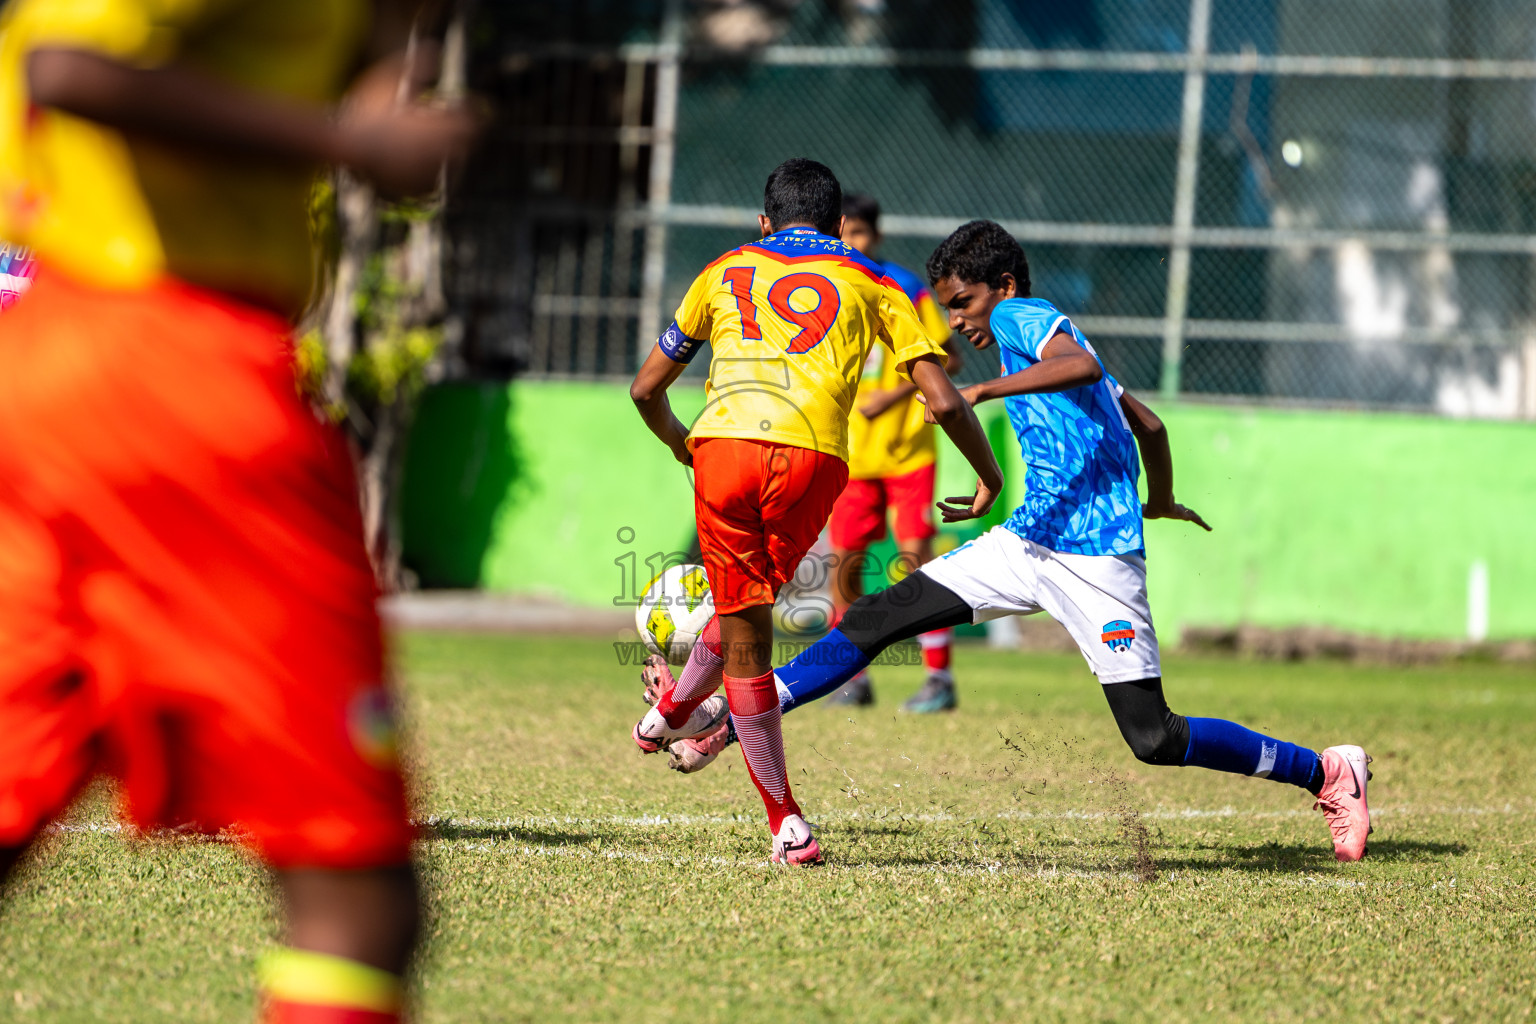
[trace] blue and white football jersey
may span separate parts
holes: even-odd
[[[1138,493],[1139,457],[1136,444],[1118,400],[1124,389],[1106,372],[1097,384],[1057,393],[1009,396],[1003,400],[1027,465],[1025,499],[1004,525],[1023,538],[1059,552],[1089,555],[1144,554],[1141,509]],[[1099,359],[1089,342],[1060,310],[1041,298],[1004,300],[992,312],[990,328],[1000,347],[1003,374],[1012,374],[1040,361],[1045,344],[1059,330],[1067,330],[1079,345]]]

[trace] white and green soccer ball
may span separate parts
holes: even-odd
[[[644,592],[636,609],[636,627],[649,650],[666,658],[671,664],[685,664],[694,644],[714,614],[714,604],[704,566],[685,564],[669,568],[653,579]]]

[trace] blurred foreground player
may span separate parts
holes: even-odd
[[[978,220],[962,226],[939,246],[928,262],[928,276],[954,327],[981,350],[999,344],[1004,376],[961,389],[970,403],[1003,399],[1029,469],[1025,501],[1004,524],[919,569],[890,589],[855,602],[836,629],[775,673],[783,712],[834,692],[889,645],[935,628],[1045,611],[1068,629],[1098,680],[1123,737],[1139,761],[1154,765],[1199,767],[1295,784],[1314,795],[1330,829],[1335,857],[1348,863],[1364,856],[1371,826],[1367,799],[1368,755],[1356,744],[1313,749],[1261,734],[1228,720],[1179,716],[1171,711],[1164,696],[1158,643],[1147,597],[1142,520],[1160,518],[1187,521],[1210,530],[1198,514],[1174,500],[1171,456],[1166,428],[1150,409],[1123,391],[1071,320],[1045,300],[1030,297],[1028,265],[1020,245],[997,224]],[[671,743],[672,766],[686,772],[706,767],[733,739],[729,720],[699,736]],[[664,680],[647,664],[647,699],[665,699]],[[1148,502],[1138,501],[1138,458],[1146,469]]]
[[[313,280],[306,203],[316,167],[336,161],[394,193],[425,192],[474,132],[466,115],[399,102],[410,90],[398,59],[365,72],[339,117],[329,108],[367,53],[404,41],[410,13],[349,0],[99,0],[90,3],[15,0],[0,23],[0,236],[32,247],[41,265],[32,292],[5,316],[0,342],[0,735],[0,871],[6,871],[98,771],[117,778],[126,816],[137,826],[240,831],[276,874],[286,918],[286,945],[261,962],[265,1020],[272,1022],[391,1022],[402,1014],[401,976],[415,942],[420,908],[372,575],[364,549],[350,461],[340,433],[319,423],[296,393],[288,329]]]
[[[7,311],[29,290],[36,263],[26,250],[0,241],[0,313]]]
[[[916,400],[916,385],[899,377],[893,360],[881,346],[873,347],[867,359],[849,420],[849,481],[834,506],[828,526],[834,555],[832,628],[862,592],[862,577],[869,545],[887,536],[887,518],[893,519],[897,557],[887,574],[894,580],[933,559],[933,538],[937,532],[933,519],[937,454],[933,426],[925,422],[923,405]],[[950,667],[953,630],[945,629],[925,633],[917,637],[928,674],[923,687],[903,704],[903,709],[921,714],[949,710],[958,705]],[[959,373],[962,359],[945,315],[918,274],[890,261],[876,261],[911,300],[927,335],[945,348],[948,375]],[[880,205],[866,194],[844,195],[842,240],[874,261],[883,240],[879,227]],[[828,703],[866,705],[874,702],[872,679],[866,668],[830,697]]]
[[[1001,473],[975,415],[943,370],[943,347],[927,337],[907,296],[880,267],[840,240],[842,192],[831,170],[811,160],[791,159],[774,170],[768,179],[759,226],[765,238],[727,253],[702,271],[687,291],[675,318],[638,372],[630,393],[647,425],[694,474],[695,510],[701,552],[718,616],[695,648],[696,660],[711,657],[712,671],[687,673],[635,727],[632,738],[646,753],[660,750],[675,737],[697,735],[720,717],[703,706],[722,682],[748,768],[768,813],[774,863],[819,863],[822,854],[788,786],[779,708],[770,659],[773,601],[821,531],[846,479],[848,417],[859,374],[873,346],[880,344],[927,398],[929,409],[978,473],[977,491],[944,512],[955,521],[985,515],[1002,485]],[[665,393],[706,342],[713,348],[704,410],[690,432],[673,413]]]

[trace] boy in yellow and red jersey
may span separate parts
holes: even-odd
[[[761,241],[732,250],[703,270],[686,294],[676,316],[637,374],[630,392],[649,428],[694,472],[695,508],[700,547],[717,609],[718,635],[707,630],[682,677],[634,729],[634,740],[646,752],[656,752],[673,739],[698,735],[717,714],[703,705],[722,681],[750,775],[766,804],[775,863],[818,864],[822,855],[788,785],[780,723],[780,705],[771,670],[772,604],[818,535],[847,480],[848,418],[862,368],[873,345],[883,345],[979,475],[975,494],[940,506],[947,521],[984,516],[1002,485],[1001,473],[980,425],[943,370],[944,348],[926,335],[909,298],[880,267],[840,240],[842,192],[831,170],[811,160],[791,159],[774,170],[766,183]],[[671,411],[665,392],[706,342],[713,348],[705,409],[689,432]]]
[[[897,557],[888,574],[895,580],[933,559],[933,538],[937,533],[932,514],[935,489],[937,450],[932,425],[925,423],[923,405],[916,400],[914,384],[900,379],[893,361],[878,347],[871,351],[849,421],[850,445],[849,482],[833,507],[829,527],[835,567],[832,578],[834,627],[861,593],[867,548],[887,535],[887,516],[893,520]],[[918,641],[928,673],[924,686],[903,705],[904,710],[923,713],[951,710],[957,705],[950,667],[953,629],[941,629],[919,634]],[[950,375],[958,373],[962,360],[945,315],[920,277],[897,263],[878,264],[909,296],[928,336],[945,347]],[[843,240],[873,260],[882,240],[879,226],[880,206],[871,196],[845,194]],[[875,700],[869,672],[864,669],[829,698],[829,703],[867,705]]]
[[[271,1023],[397,1022],[420,910],[371,569],[364,549],[351,465],[342,435],[317,421],[295,390],[288,330],[313,281],[307,199],[316,168],[335,161],[392,192],[423,192],[474,131],[465,115],[401,101],[403,63],[387,60],[362,76],[339,117],[331,106],[366,52],[404,43],[412,12],[358,0],[12,0],[0,21],[0,236],[33,248],[40,267],[28,296],[5,314],[0,337],[0,734],[0,874],[98,772],[115,776],[127,818],[139,828],[237,829],[276,873],[286,920],[285,946],[262,959],[263,1016]]]

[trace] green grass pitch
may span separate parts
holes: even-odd
[[[1190,769],[1149,769],[1132,760],[1080,658],[959,649],[960,711],[916,719],[893,710],[921,680],[916,667],[877,670],[874,709],[803,708],[785,721],[792,780],[831,860],[822,870],[771,870],[760,805],[734,750],[701,775],[684,778],[632,750],[627,730],[643,709],[635,676],[602,640],[415,633],[399,643],[426,831],[419,850],[433,906],[415,984],[421,1021],[957,1021],[1206,1019],[1527,1020],[1536,1001],[1536,687],[1530,667],[1473,664],[1414,670],[1169,658],[1164,671],[1175,711],[1228,718],[1303,743],[1361,742],[1374,755],[1376,832],[1365,863],[1334,864],[1323,819],[1299,789]],[[124,844],[98,791],[50,836],[11,887],[0,926],[0,1019],[63,1021],[248,1020],[253,1004],[252,960],[276,933],[271,891],[233,846],[162,838]]]

